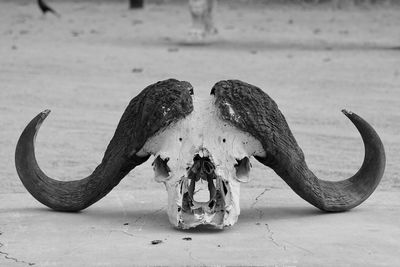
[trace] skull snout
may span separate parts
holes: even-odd
[[[198,155],[196,155],[194,159],[194,163],[192,167],[188,173],[189,184],[188,193],[191,200],[196,202],[205,203],[212,203],[215,199],[217,192],[215,182],[216,184],[215,166],[208,157],[203,158]]]

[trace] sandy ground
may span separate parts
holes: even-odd
[[[51,16],[41,17],[33,1],[0,2],[0,194],[28,197],[16,174],[13,157],[16,141],[28,121],[41,111],[48,108],[53,110],[37,137],[37,157],[42,168],[50,175],[62,180],[81,178],[91,173],[101,158],[128,101],[149,84],[171,77],[192,82],[196,95],[206,95],[217,81],[224,79],[239,79],[258,86],[276,100],[305,155],[309,166],[319,177],[329,180],[343,179],[355,173],[361,164],[364,152],[361,139],[353,125],[339,112],[343,108],[356,112],[372,124],[380,135],[385,146],[387,157],[386,172],[378,189],[380,197],[400,190],[400,48],[400,8],[355,9],[340,11],[327,8],[305,8],[294,6],[219,4],[216,21],[221,35],[215,44],[203,46],[186,46],[181,44],[190,22],[186,6],[148,4],[144,10],[129,11],[126,3],[106,3],[55,1],[53,5],[62,15],[61,19]],[[263,192],[274,190],[290,191],[284,182],[269,169],[253,161],[252,181],[242,187],[250,192],[243,202],[247,205]],[[131,172],[115,190],[134,192],[161,190],[162,186],[153,181],[149,161]],[[0,206],[0,230],[10,224],[10,211],[3,202]],[[15,206],[38,205],[31,199]],[[11,239],[2,243],[9,246],[18,244],[17,239]],[[153,207],[153,212],[163,206],[159,203]],[[304,202],[299,197],[292,197],[298,203]],[[6,265],[12,261],[0,258]],[[400,215],[395,218],[385,218],[400,221]],[[126,207],[133,210],[137,207]]]
[[[187,231],[182,231],[172,228],[168,221],[165,208],[162,202],[167,200],[163,190],[139,191],[113,191],[102,201],[84,212],[78,214],[51,212],[25,194],[0,194],[0,201],[8,207],[1,209],[5,216],[2,220],[0,249],[4,258],[0,258],[0,266],[168,266],[352,266],[400,266],[400,259],[398,255],[400,230],[396,218],[400,217],[398,192],[377,192],[363,205],[351,212],[332,214],[323,213],[312,207],[288,190],[274,189],[255,199],[254,190],[246,187],[242,192],[242,212],[238,223],[233,227],[222,230],[208,229],[204,228]],[[156,245],[150,244],[154,239],[163,241]]]

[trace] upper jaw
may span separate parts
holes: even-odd
[[[211,193],[210,198],[206,201],[196,201],[196,193],[192,191],[191,184],[194,183],[193,179],[190,179],[190,175],[187,174],[176,183],[168,188],[167,186],[170,204],[168,209],[168,213],[171,223],[178,228],[187,229],[202,225],[209,225],[219,229],[232,225],[237,221],[239,203],[234,203],[232,195],[231,185],[220,176],[215,175],[215,179],[209,180],[208,183],[213,183],[212,186],[207,186],[210,188],[214,187],[215,192]],[[202,182],[197,180],[196,184]]]
[[[184,229],[192,228],[204,224],[215,226],[217,228],[223,228],[223,223],[226,212],[226,202],[225,200],[226,196],[223,187],[224,187],[222,179],[217,177],[215,181],[208,181],[215,186],[215,192],[211,198],[207,201],[196,201],[195,198],[196,193],[191,192],[191,184],[202,182],[200,181],[196,182],[185,177],[181,181],[182,193],[180,206],[178,205],[179,214],[178,227]]]

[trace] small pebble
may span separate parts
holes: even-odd
[[[72,36],[76,37],[80,35],[80,32],[76,31],[71,31]]]
[[[168,48],[168,52],[178,52],[179,50],[179,49],[175,47],[170,47],[172,48]]]
[[[185,237],[181,239],[188,241],[192,240],[192,238],[190,237]]]
[[[321,29],[317,28],[313,30],[314,35],[315,34],[317,34],[321,33]]]
[[[133,20],[132,23],[132,25],[136,25],[141,24],[144,22],[141,20],[135,19],[137,20]]]
[[[132,71],[134,73],[139,73],[143,72],[143,69],[141,68],[133,68]]]
[[[151,241],[151,243],[152,245],[156,245],[161,243],[164,241],[160,240],[155,240]]]
[[[127,223],[122,224],[126,226],[127,225],[129,225],[128,221]]]

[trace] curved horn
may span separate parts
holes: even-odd
[[[307,166],[303,153],[292,134],[284,117],[273,100],[259,88],[236,80],[218,82],[210,92],[216,96],[216,104],[219,108],[222,118],[242,130],[248,132],[260,141],[266,153],[266,157],[256,157],[256,159],[265,165],[270,167],[301,197],[318,208],[325,211],[344,211],[356,207],[369,197],[378,185],[383,175],[385,167],[385,154],[383,145],[377,133],[366,121],[354,113],[343,110],[344,114],[352,121],[360,133],[364,143],[365,151],[364,161],[359,171],[353,176],[345,180],[332,182],[318,179]]]
[[[150,155],[140,157],[136,154],[149,138],[158,131],[189,114],[193,109],[192,100],[190,94],[191,84],[171,79],[148,86],[139,95],[132,99],[121,118],[115,133],[108,146],[100,164],[91,175],[81,180],[67,181],[59,181],[46,176],[37,163],[34,149],[35,137],[42,123],[51,111],[46,110],[36,116],[27,126],[21,135],[17,144],[15,156],[16,169],[21,180],[26,189],[41,203],[53,209],[61,211],[79,211],[91,205],[109,193],[133,168],[147,160]]]

